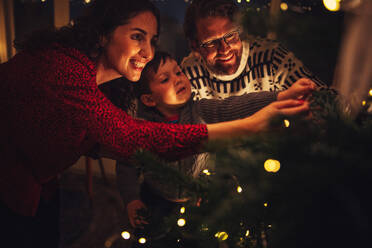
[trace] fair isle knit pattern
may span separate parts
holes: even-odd
[[[200,58],[195,57],[192,53],[182,61],[181,65],[185,74],[190,80],[192,84],[192,89],[195,94],[194,100],[207,99],[223,99],[230,96],[236,96],[251,92],[264,91],[275,91],[287,89],[300,78],[305,77],[313,80],[320,87],[325,85],[307,69],[300,60],[295,57],[293,53],[289,51],[276,41],[258,38],[250,42],[243,42],[243,53],[241,61],[243,69],[228,79],[224,76],[215,75],[205,64],[205,62]]]

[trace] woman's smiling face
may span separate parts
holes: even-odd
[[[105,82],[123,76],[129,80],[134,82],[138,81],[145,66],[153,57],[156,43],[158,39],[157,24],[156,18],[151,11],[146,11],[140,13],[129,20],[129,22],[116,28],[109,36],[103,40],[103,44],[104,52],[98,63],[98,67],[97,78],[100,77],[100,81]]]

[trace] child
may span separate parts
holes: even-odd
[[[159,122],[196,124],[194,123],[214,123],[238,119],[252,115],[258,111],[276,100],[295,99],[301,99],[305,97],[315,88],[315,84],[309,79],[301,79],[287,90],[279,92],[259,92],[246,94],[239,96],[233,96],[223,100],[209,99],[205,99],[194,101],[191,92],[191,84],[180,68],[177,63],[169,54],[159,51],[144,69],[140,80],[135,91],[139,100],[139,104],[137,113],[138,117],[151,121]],[[183,202],[187,200],[183,194],[182,190],[166,182],[157,180],[151,173],[144,174],[144,181],[141,186],[141,200],[135,198],[132,192],[128,192],[137,182],[130,181],[131,177],[118,181],[127,183],[128,187],[125,187],[126,192],[121,192],[124,197],[132,196],[127,207],[129,218],[132,226],[139,226],[147,222],[143,220],[139,219],[136,212],[139,208],[150,207],[152,212],[152,217],[151,222],[160,221],[162,217],[168,213],[176,203]],[[207,167],[207,154],[199,154],[192,157],[175,162],[175,166],[183,173],[190,176],[198,177],[202,171]],[[117,166],[117,171],[118,177],[134,173],[127,170],[134,170],[125,166]],[[264,115],[264,111],[260,111]]]

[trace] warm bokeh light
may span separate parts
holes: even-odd
[[[185,219],[181,218],[179,220],[178,218],[177,225],[181,227],[185,226],[186,222]]]
[[[110,240],[106,240],[108,241],[105,241],[104,245],[106,246],[104,247],[111,247],[112,246],[112,242]]]
[[[243,191],[242,187],[240,186],[237,187],[237,192],[240,193]]]
[[[127,240],[130,239],[130,233],[127,231],[123,231],[121,234],[122,238]]]
[[[366,101],[364,99],[362,102],[362,106],[365,106],[366,105]]]
[[[248,237],[250,233],[250,231],[248,229],[245,234],[246,237]]]
[[[227,239],[228,238],[228,234],[225,232],[219,232],[215,234],[215,237],[223,241]]]
[[[282,122],[284,122],[284,126],[288,128],[290,125],[290,121],[286,119]]]
[[[138,239],[138,242],[142,244],[145,244],[147,240],[145,239],[147,238],[142,237]]]
[[[211,174],[208,169],[204,169],[202,172],[207,175],[211,175]]]
[[[202,223],[201,230],[204,231],[208,231],[209,229],[207,225],[203,224]]]
[[[181,207],[180,209],[180,213],[183,214],[185,213],[185,207]]]
[[[88,4],[92,1],[90,0],[84,0],[85,3]]]
[[[271,172],[275,173],[275,172],[279,171],[280,167],[280,162],[277,160],[271,159],[269,159],[265,161],[264,166],[264,167],[267,172]]]
[[[372,89],[370,89],[369,92],[369,96],[372,96]]]
[[[284,11],[288,10],[288,4],[284,2],[283,1],[280,5],[280,9]]]
[[[264,207],[268,207],[268,203],[266,201],[264,204]]]
[[[323,3],[326,9],[330,11],[338,11],[340,8],[340,0],[323,0]]]

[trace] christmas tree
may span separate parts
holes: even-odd
[[[372,202],[369,195],[372,167],[371,147],[372,133],[372,120],[370,115],[361,113],[357,119],[351,119],[334,94],[321,91],[313,94],[311,119],[296,118],[290,119],[279,118],[273,122],[271,132],[247,138],[243,140],[236,140],[228,145],[214,144],[209,147],[210,152],[216,154],[216,167],[205,171],[199,179],[193,179],[180,174],[150,154],[140,152],[138,159],[147,165],[145,169],[156,173],[160,179],[170,181],[176,186],[182,186],[187,192],[190,200],[181,207],[174,210],[173,214],[165,218],[162,224],[149,225],[141,234],[147,241],[147,247],[191,247],[218,247],[219,243],[232,247],[354,247],[367,245],[367,235],[371,230],[370,223],[371,219],[370,208]],[[160,233],[165,234],[158,241],[155,237]]]
[[[371,223],[372,217],[370,211],[372,204],[369,194],[372,175],[372,118],[368,111],[371,103],[372,89],[359,100],[360,107],[357,114],[350,112],[350,104],[340,96],[329,91],[314,92],[311,101],[311,117],[279,118],[272,122],[272,131],[240,140],[235,140],[228,144],[211,144],[208,149],[215,159],[215,168],[206,170],[200,178],[193,179],[179,173],[152,155],[142,152],[137,155],[138,160],[147,165],[142,170],[150,170],[161,179],[185,189],[190,200],[177,208],[162,222],[147,226],[141,233],[134,234],[131,238],[142,247],[303,247],[368,247],[368,235],[372,230]],[[270,15],[271,1],[263,1],[258,7],[254,2],[247,1],[247,9],[243,19],[249,24],[244,26],[251,34],[265,36],[270,32],[276,33],[279,40],[290,46],[291,50],[297,51],[290,43],[292,33],[309,32],[310,19],[290,25],[292,19],[298,15],[323,7],[320,1],[283,1],[292,12],[274,18],[275,23]],[[303,45],[307,47],[314,44],[314,40],[304,39]],[[322,19],[326,14],[323,9],[318,15]],[[344,14],[334,14],[337,19]],[[297,44],[302,42],[293,40]]]

